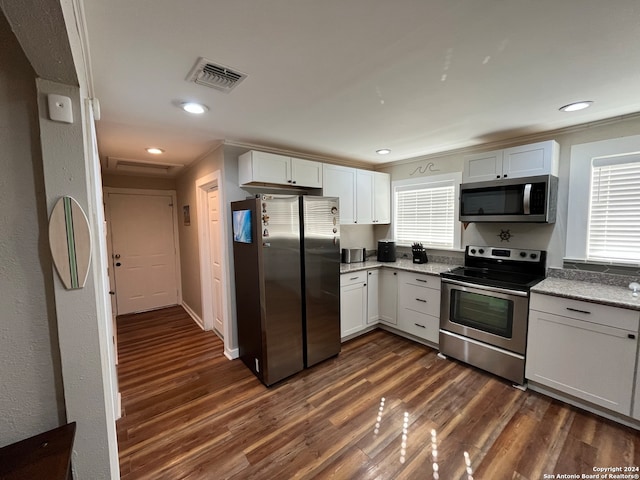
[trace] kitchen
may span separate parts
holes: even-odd
[[[160,140],[166,141],[168,146],[179,135],[186,141],[179,148],[176,143],[167,148],[166,160],[154,160],[149,156],[144,157],[142,162],[171,163],[170,169],[183,169],[175,179],[158,177],[145,180],[147,188],[177,189],[179,208],[190,205],[193,213],[198,198],[194,186],[196,179],[218,170],[222,172],[221,178],[229,200],[244,198],[246,192],[240,190],[232,165],[242,153],[250,149],[268,151],[306,159],[376,171],[390,173],[392,182],[438,174],[461,173],[465,155],[513,147],[537,141],[556,140],[560,146],[558,216],[555,224],[530,226],[519,224],[491,226],[470,223],[462,232],[460,247],[467,245],[491,245],[502,246],[506,244],[522,249],[548,251],[548,267],[558,268],[562,267],[568,235],[568,223],[571,219],[568,194],[571,157],[571,150],[578,145],[636,135],[639,130],[637,117],[638,105],[629,97],[614,100],[617,105],[624,104],[626,109],[597,111],[599,105],[603,105],[601,97],[593,99],[597,102],[584,113],[577,112],[579,121],[569,120],[556,108],[573,100],[576,93],[581,93],[584,98],[589,100],[591,89],[576,91],[578,85],[586,84],[593,72],[593,79],[610,96],[622,91],[625,78],[632,84],[636,83],[633,71],[618,77],[607,74],[606,78],[592,71],[597,63],[601,67],[600,72],[622,71],[616,60],[632,66],[627,57],[635,44],[632,25],[627,29],[619,27],[628,19],[633,18],[633,5],[629,4],[630,10],[621,7],[610,12],[600,12],[602,19],[608,26],[600,29],[608,34],[597,38],[592,35],[581,43],[594,55],[570,49],[573,58],[589,58],[594,61],[587,69],[580,72],[581,81],[569,82],[562,79],[569,88],[563,88],[559,80],[557,85],[541,83],[550,76],[541,72],[566,72],[567,68],[561,57],[556,64],[532,71],[527,69],[531,58],[536,58],[536,62],[542,62],[559,45],[570,44],[570,37],[579,35],[579,28],[567,20],[571,11],[570,6],[552,15],[538,13],[538,22],[530,23],[549,26],[549,44],[543,38],[538,41],[539,49],[522,49],[515,40],[519,29],[527,31],[517,19],[518,12],[492,10],[493,15],[485,15],[480,11],[473,10],[473,18],[485,19],[478,26],[479,31],[493,22],[503,28],[484,28],[488,32],[503,32],[485,42],[466,41],[467,45],[478,45],[482,47],[467,58],[464,47],[465,42],[457,43],[446,30],[436,30],[438,21],[431,31],[436,38],[444,39],[442,43],[433,43],[437,46],[431,73],[436,72],[436,81],[428,85],[430,91],[437,92],[444,99],[445,105],[433,106],[435,124],[423,125],[424,114],[403,114],[402,109],[408,110],[413,102],[402,103],[394,95],[404,88],[383,88],[376,90],[375,83],[359,85],[374,102],[366,102],[370,108],[367,119],[380,119],[383,129],[377,129],[370,123],[363,126],[372,132],[372,137],[362,137],[362,143],[372,154],[366,153],[366,160],[350,150],[346,142],[344,149],[324,152],[319,146],[305,146],[298,141],[304,135],[299,126],[305,124],[309,130],[319,134],[320,140],[319,145],[334,145],[338,138],[355,137],[353,130],[346,127],[362,124],[344,118],[345,109],[334,107],[334,122],[320,120],[318,105],[303,115],[292,115],[293,110],[281,108],[280,111],[288,110],[291,120],[284,126],[275,127],[276,120],[283,121],[283,115],[267,114],[280,110],[272,106],[251,119],[245,118],[244,126],[248,129],[252,121],[266,125],[271,125],[282,134],[277,139],[267,140],[261,138],[251,139],[237,137],[232,141],[225,142],[220,140],[231,136],[214,137],[204,132],[198,121],[193,118],[171,113],[169,108],[155,113],[155,117],[167,119],[177,117],[177,124],[172,125],[165,123],[155,131],[161,134],[150,135],[148,126],[140,125],[142,130],[147,129],[144,147],[152,145]],[[479,95],[459,95],[460,99],[487,97],[493,101],[487,103],[501,103],[513,106],[520,104],[518,99],[530,94],[535,104],[554,112],[556,121],[544,129],[534,126],[542,120],[535,120],[538,110],[536,106],[525,109],[525,113],[519,113],[515,107],[510,109],[511,122],[507,124],[494,121],[499,115],[490,113],[490,104],[480,104],[480,113],[472,114],[458,104],[451,103],[456,98],[448,90],[461,75],[455,70],[468,58],[477,59],[474,69],[463,76],[481,81],[484,74],[494,72],[503,76],[510,74],[498,60],[511,54],[509,46],[519,53],[525,53],[520,57],[527,60],[527,66],[517,60],[520,55],[510,56],[508,64],[528,72],[534,85],[540,85],[539,89],[530,85],[507,102],[496,102],[493,94]],[[134,131],[134,119],[140,119],[141,111],[129,117],[129,122],[123,125],[108,119],[118,104],[140,105],[153,98],[150,88],[146,94],[134,94],[128,86],[123,97],[109,99],[106,93],[97,95],[101,100],[103,120],[97,124],[100,147],[113,159],[139,158],[139,144],[127,148],[127,133]],[[202,313],[202,300],[200,284],[200,266],[197,260],[198,241],[195,225],[187,226],[179,222],[182,275],[183,301],[197,313]],[[148,37],[150,46],[169,54],[179,48],[177,44],[160,47],[164,43],[151,31],[146,31],[136,41],[126,40],[124,35],[108,35],[111,43],[106,49],[93,38],[91,52],[94,59],[97,92],[103,91],[102,82],[119,78],[114,70],[109,72],[98,62],[98,58],[112,58],[113,64],[123,59],[130,46],[143,43],[140,39]],[[473,145],[460,145],[451,140],[442,142],[448,147],[428,152],[412,146],[404,153],[399,145],[379,144],[381,140],[390,141],[394,138],[410,138],[409,129],[416,125],[423,130],[423,135],[416,136],[418,145],[436,145],[436,141],[432,138],[441,125],[445,124],[451,111],[455,123],[466,125],[483,125],[477,132],[463,131],[452,135],[460,139],[473,139]],[[341,238],[345,247],[363,247],[375,251],[379,239],[390,238],[389,227],[381,225],[352,225],[344,227]],[[94,19],[104,17],[105,24],[129,26],[123,29],[130,32],[137,31],[138,27],[130,23],[136,18],[144,18],[144,15],[133,13],[123,6],[121,10],[125,18],[113,18],[114,12],[103,11],[97,4],[84,3],[89,18],[89,35],[98,35],[102,28]],[[67,332],[65,323],[61,321],[61,354],[65,368],[78,368],[81,362],[73,362],[67,359],[74,358],[67,345],[76,345],[78,332],[84,331],[81,324]],[[212,104],[209,115],[217,115],[221,109],[227,108],[224,115],[230,125],[239,123],[238,117],[228,112],[228,104],[243,87],[250,88],[257,75],[253,69],[235,92],[227,97],[217,99],[215,109]],[[380,18],[397,18],[401,14],[400,21],[407,32],[426,31],[422,24],[432,17],[425,12],[421,15],[411,15],[407,12],[388,11]],[[329,51],[318,56],[325,59],[331,58],[330,51],[339,49],[344,45],[353,45],[345,52],[351,60],[340,66],[348,69],[349,65],[358,70],[351,62],[359,48],[358,38],[365,38],[366,31],[354,36],[352,31],[348,37],[355,40],[354,44],[347,41],[327,44]],[[73,392],[74,382],[65,380],[65,394],[69,408],[84,419],[86,400],[82,400],[82,392]],[[198,55],[212,55],[207,52],[195,53],[193,47],[181,52],[178,81],[182,81]],[[84,435],[79,443],[79,449],[83,452],[79,464],[92,455],[100,457],[101,448],[93,448],[91,435]],[[337,16],[340,26],[336,32],[336,39],[353,27],[347,19],[369,7],[363,7],[343,16]],[[105,170],[105,185],[111,184],[114,188],[132,187],[134,183],[131,176],[115,179]],[[327,91],[317,88],[306,89],[304,97],[296,97],[300,105],[309,106],[302,98],[323,98]],[[389,38],[385,37],[392,30],[383,28],[373,36],[379,36],[379,42],[372,45],[373,50],[382,52]],[[430,252],[431,261],[439,256],[455,258],[460,265],[463,260],[462,251]],[[269,33],[260,22],[260,18],[253,18],[250,14],[249,29],[254,28],[261,36]],[[197,96],[199,86],[192,86],[173,94],[177,97]],[[387,147],[391,148],[388,164],[379,162],[386,157],[377,157],[373,149]],[[147,85],[144,78],[127,73],[125,84]],[[551,32],[557,33],[570,24],[574,26],[564,39],[552,38]],[[295,25],[290,28],[278,29],[285,34],[295,34],[303,38],[304,29],[300,30]],[[57,305],[62,309],[69,306],[64,300],[66,292],[59,292],[56,288]],[[268,100],[264,89],[260,96],[251,98],[254,104],[259,105]],[[466,86],[468,92],[476,92],[492,83],[487,81],[477,86]],[[172,132],[178,124],[187,125],[189,131],[176,135]],[[223,25],[218,25],[219,29],[197,29],[208,34],[223,33]],[[390,122],[391,109],[399,106],[402,113],[393,117],[400,120]],[[229,11],[225,17],[229,19],[240,17],[246,12]],[[119,132],[118,139],[114,142],[109,130],[110,123]],[[235,345],[232,331],[227,331],[224,341],[231,340],[231,348]],[[309,70],[309,76],[317,79],[322,76],[318,70]],[[615,42],[612,31],[628,37]],[[273,101],[284,102],[286,95],[273,95]],[[65,372],[66,379],[86,376]],[[273,68],[277,72],[294,71],[294,68]],[[139,163],[137,167],[121,162],[122,168],[142,168]],[[210,38],[198,40],[200,45],[209,44]],[[235,55],[230,54],[227,61],[233,66]],[[381,81],[388,77],[383,75],[378,83],[382,86],[391,84]],[[299,56],[294,54],[293,59],[294,67],[299,61]],[[171,31],[171,22],[160,30]],[[46,182],[54,181],[51,174],[45,176]],[[113,148],[113,143],[120,143],[121,151]],[[397,56],[398,51],[389,51],[389,57]],[[104,427],[96,426],[92,431],[101,432]],[[93,465],[101,464],[104,459],[99,457]],[[48,418],[57,418],[56,413],[49,412]],[[335,136],[331,142],[326,139],[329,133]],[[353,93],[357,90],[354,86],[345,88]],[[270,83],[267,92],[273,91],[274,83]],[[343,104],[347,95],[338,95]],[[181,157],[174,154],[177,149],[183,152]],[[227,39],[234,36],[229,32],[224,32]],[[123,40],[129,47],[116,44]],[[315,18],[311,25],[321,25]],[[145,28],[151,29],[153,22],[149,22]],[[184,167],[189,161],[194,161],[190,167]],[[114,49],[122,53],[114,57]],[[93,349],[96,353],[102,350],[97,346]],[[72,400],[75,395],[79,395],[78,402]],[[411,34],[404,39],[411,43]],[[100,231],[95,231],[96,238],[100,238]],[[29,402],[20,402],[28,409]],[[9,7],[2,6],[6,15]],[[509,33],[504,34],[504,27],[508,27]],[[561,122],[574,123],[570,127]],[[75,294],[86,295],[86,290]],[[47,188],[51,191],[51,184],[47,182]],[[322,18],[326,23],[332,18]],[[423,46],[429,42],[418,41]],[[507,12],[517,16],[508,17]],[[53,190],[64,192],[64,188],[58,189]],[[247,34],[245,38],[256,38]],[[615,45],[626,45],[617,49]],[[79,434],[87,432],[81,428]],[[265,62],[269,57],[263,54]],[[459,33],[464,30],[453,29]],[[590,111],[598,113],[591,116]],[[503,41],[508,38],[512,43]],[[69,94],[64,91],[55,93]],[[614,76],[618,80],[610,81]],[[595,8],[593,3],[588,8]],[[555,5],[549,4],[551,10]],[[85,361],[85,365],[93,363]],[[382,135],[384,129],[387,133]]]

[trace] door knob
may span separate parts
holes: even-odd
[[[119,259],[121,258],[120,254],[115,254],[114,257],[115,259]]]

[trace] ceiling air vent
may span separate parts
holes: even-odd
[[[248,76],[243,73],[235,71],[225,66],[213,63],[204,58],[200,57],[186,79],[197,84],[213,88],[226,93],[230,92],[234,88],[243,80]]]

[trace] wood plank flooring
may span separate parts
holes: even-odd
[[[640,466],[640,433],[530,391],[523,392],[484,372],[437,356],[436,351],[379,329],[344,344],[340,355],[269,388],[264,387],[239,360],[230,361],[224,357],[222,343],[213,333],[201,331],[180,306],[118,318],[119,377],[124,413],[117,425],[122,479],[435,479],[540,479],[560,474],[593,474],[593,467]],[[472,476],[467,473],[466,452]]]

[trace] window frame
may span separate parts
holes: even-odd
[[[567,214],[567,223],[564,261],[605,265],[638,266],[640,262],[623,261],[618,259],[594,258],[589,258],[588,251],[591,193],[592,186],[591,182],[592,168],[594,162],[598,163],[618,157],[640,154],[640,135],[631,136],[581,144],[572,146],[570,160],[569,183]]]
[[[398,188],[415,187],[429,188],[428,185],[434,186],[449,183],[453,185],[454,189],[454,208],[453,219],[454,223],[453,232],[453,243],[452,247],[435,246],[422,242],[426,249],[453,251],[461,251],[462,229],[462,224],[459,220],[459,208],[460,186],[462,179],[462,172],[452,172],[441,174],[393,181],[391,185],[392,209],[391,228],[392,238],[396,238],[395,234],[397,229],[396,206],[397,199],[396,194]],[[411,246],[411,243],[403,243],[396,240],[398,246]],[[417,239],[414,241],[421,241]]]

